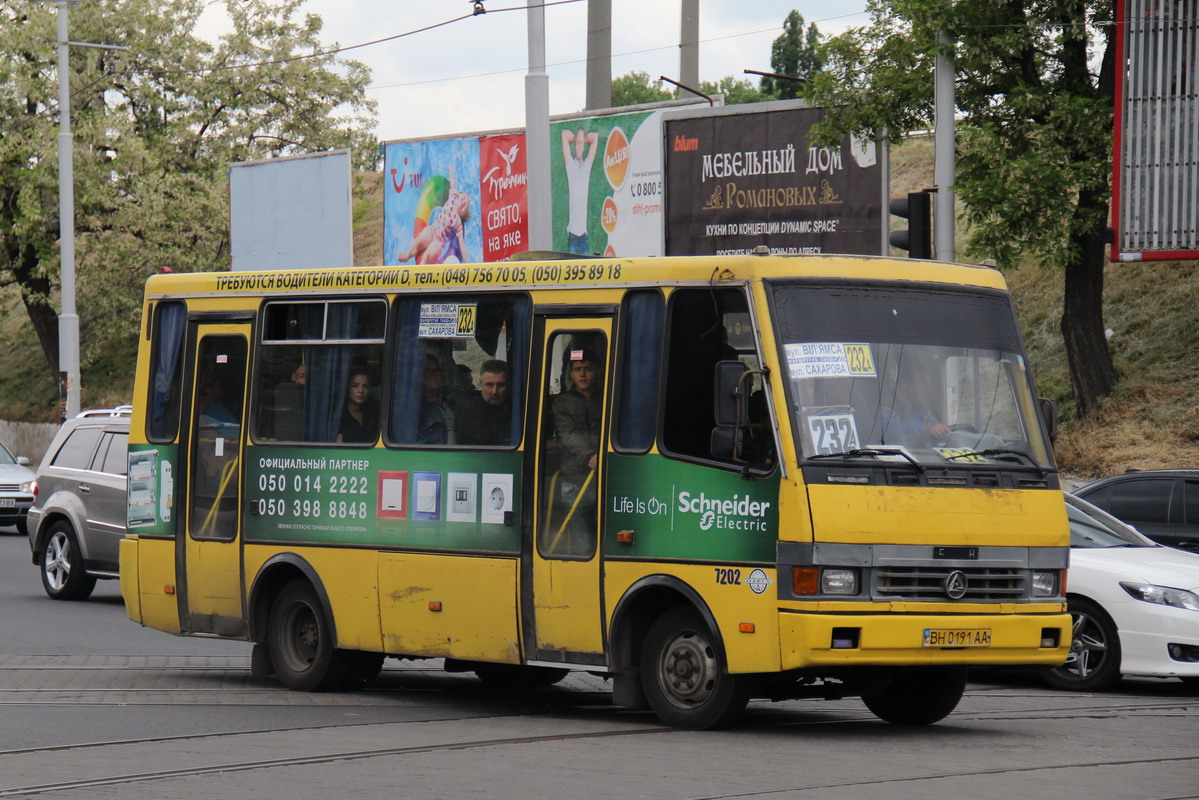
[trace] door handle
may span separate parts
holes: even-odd
[[[90,486],[87,484],[79,484],[78,490],[83,493],[90,493]]]

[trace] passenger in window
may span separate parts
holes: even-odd
[[[480,369],[480,391],[463,404],[459,417],[457,431],[457,443],[476,445],[507,445],[511,443],[512,418],[512,406],[509,368],[506,362],[498,360],[487,360]]]
[[[553,399],[552,410],[556,432],[563,451],[559,483],[561,499],[568,515],[567,528],[569,536],[566,553],[579,555],[590,553],[596,509],[596,490],[594,472],[597,466],[602,415],[602,397],[597,360],[588,350],[569,350],[569,388]]]
[[[377,440],[378,422],[378,413],[370,396],[371,382],[369,374],[365,370],[357,369],[352,371],[348,381],[344,406],[336,442],[341,443],[369,443]]]
[[[418,423],[417,444],[444,444],[453,442],[452,432],[454,421],[454,411],[445,403],[444,392],[444,376],[441,364],[435,355],[429,354],[426,360],[423,379],[422,400]]]
[[[292,383],[302,386],[306,384],[307,366],[305,363],[301,362],[295,369],[292,374],[290,379]]]

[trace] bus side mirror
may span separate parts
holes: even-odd
[[[1042,397],[1038,397],[1037,401],[1040,414],[1046,432],[1051,442],[1055,442],[1058,434],[1057,411],[1057,402],[1050,398]]]
[[[710,440],[710,450],[712,457],[719,460],[728,461],[740,460],[740,454],[736,452],[737,446],[736,428],[729,426],[718,426],[712,429]]]
[[[734,427],[746,424],[746,403],[738,401],[742,378],[749,368],[740,361],[729,360],[718,362],[715,367],[715,385],[714,408],[715,424],[720,427]]]

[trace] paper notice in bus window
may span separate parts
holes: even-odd
[[[418,325],[418,338],[471,338],[475,336],[477,315],[477,303],[421,303]]]
[[[843,377],[875,377],[876,373],[870,345],[862,343],[805,343],[786,343],[785,348],[789,373],[792,379]]]
[[[155,508],[157,504],[156,479],[158,452],[154,450],[130,452],[128,458],[128,481],[127,502],[128,506],[127,523],[130,528],[153,525],[157,523]]]

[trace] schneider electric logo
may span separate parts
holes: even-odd
[[[766,531],[766,514],[772,503],[752,499],[749,495],[743,496],[735,493],[732,498],[712,498],[702,492],[696,495],[684,490],[678,494],[677,511],[681,514],[699,514],[698,526],[705,531],[714,529],[723,530]]]

